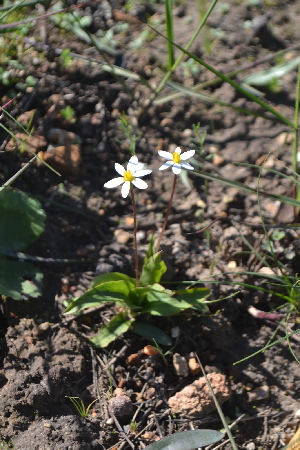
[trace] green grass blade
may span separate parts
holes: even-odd
[[[299,116],[299,112],[300,90],[300,65],[299,63],[298,69],[298,73],[296,91],[295,107],[294,118],[294,124],[295,128],[294,135],[293,149],[292,156],[292,163],[293,171],[297,173],[298,175],[298,134]],[[299,201],[300,195],[300,190],[299,186],[296,186],[296,199],[298,199]],[[299,212],[299,209],[296,211]]]
[[[248,163],[232,162],[233,164],[246,167],[256,168],[261,171],[261,170],[265,170],[267,171],[288,179],[292,181],[294,183],[298,185],[300,185],[300,181],[297,180],[289,175],[283,173],[271,168],[267,167],[266,167],[262,164],[261,166],[253,164]],[[297,175],[295,176],[299,177],[299,175],[292,171],[292,174]],[[289,170],[292,170],[285,166],[283,167],[285,167]]]
[[[289,204],[293,206],[300,207],[300,201],[286,196],[268,193],[260,190],[259,192],[255,189],[249,187],[240,182],[226,179],[217,175],[210,174],[204,171],[194,170],[191,174],[207,179],[211,181],[217,181],[222,183],[228,186],[237,188],[245,192],[257,194],[265,196],[284,203]]]
[[[10,4],[10,5],[0,7],[0,12],[5,11],[7,11],[11,12],[13,8],[14,10],[17,9],[24,8],[29,6],[33,6],[37,4],[44,3],[48,2],[50,0],[33,0],[26,2],[25,2],[22,0],[21,1],[16,3],[13,5]]]
[[[232,364],[234,365],[238,364],[247,360],[258,354],[263,352],[269,348],[281,342],[294,335],[295,334],[300,332],[300,329],[298,329],[294,331],[287,336],[285,336],[277,340],[272,343],[267,345],[261,349],[254,353]]]
[[[217,104],[230,108],[239,112],[243,114],[250,115],[257,117],[262,117],[268,120],[272,119],[264,114],[255,112],[244,108],[240,108],[227,103],[213,97],[209,95],[184,86],[174,82],[168,82],[167,85],[171,88],[194,98],[197,98],[203,101],[203,102]]]
[[[288,52],[294,51],[299,49],[300,43],[295,45],[271,54],[243,67],[227,73],[225,75],[230,78],[234,77],[240,73],[244,72],[253,68],[261,64],[264,64]],[[184,95],[184,93],[172,93],[160,96],[153,101],[153,104],[158,105],[163,104],[175,99]],[[207,87],[212,86],[221,81],[219,77],[214,78],[214,79],[201,83],[195,85],[191,89],[195,91],[201,90]]]
[[[174,64],[174,48],[172,42],[174,39],[173,14],[173,0],[165,0],[165,6],[166,26],[166,30],[168,39],[167,43],[168,63],[168,69],[170,70]]]
[[[56,175],[61,176],[60,174],[47,163],[41,159],[38,155],[35,155],[35,154],[26,143],[21,141],[20,139],[15,136],[15,134],[6,127],[0,122],[0,126],[14,139],[21,145],[23,145],[26,149],[29,152],[38,159],[46,166],[56,174]]]
[[[152,103],[153,101],[163,88],[168,80],[169,80],[172,74],[176,69],[178,66],[182,61],[184,57],[184,54],[181,54],[172,67],[166,74],[163,79],[159,84],[156,90],[151,96],[149,100],[149,103],[148,108]],[[218,1],[219,0],[214,0],[211,5],[192,37],[188,43],[186,47],[186,50],[188,50],[194,42],[203,27]],[[148,26],[156,32],[157,32],[153,27],[148,24]],[[157,34],[161,34],[165,39],[165,36],[160,33]],[[174,42],[171,43],[174,44]]]
[[[37,156],[36,154],[30,161],[26,164],[12,177],[0,187],[0,194],[2,191],[4,192],[19,176],[36,160]]]
[[[269,112],[282,122],[294,129],[295,129],[295,125],[289,120],[279,113],[276,110],[260,99],[244,89],[238,84],[232,80],[227,76],[223,74],[184,48],[178,44],[171,42],[175,46],[185,54],[197,62],[208,70],[213,73],[224,81],[231,85],[245,96],[261,106],[267,111]],[[169,39],[158,31],[152,26],[148,25],[150,28],[165,39]]]

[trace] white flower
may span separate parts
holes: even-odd
[[[134,154],[130,159],[127,166],[127,170],[121,165],[116,162],[115,167],[116,171],[122,176],[113,179],[105,183],[104,187],[109,188],[114,188],[122,184],[121,194],[123,198],[127,197],[130,191],[131,183],[136,187],[140,189],[145,189],[148,187],[147,183],[139,178],[149,174],[153,171],[151,170],[143,170],[144,164],[138,162],[138,158]]]
[[[194,170],[194,169],[189,163],[183,162],[181,161],[185,161],[189,159],[195,154],[195,150],[190,150],[185,152],[181,155],[181,148],[179,147],[178,146],[172,154],[168,152],[164,151],[158,151],[159,156],[160,156],[168,161],[162,165],[159,169],[160,170],[164,170],[172,166],[172,170],[175,175],[179,174],[181,170],[181,168],[184,168],[190,170]]]

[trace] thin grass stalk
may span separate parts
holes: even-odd
[[[295,128],[294,135],[293,149],[292,158],[292,163],[293,171],[298,174],[298,139],[299,141],[298,136],[299,114],[299,110],[300,90],[300,64],[298,67],[297,85],[296,88],[295,110],[294,117],[294,124]],[[300,199],[300,189],[297,185],[295,190],[296,192],[295,198],[298,200]],[[299,212],[299,208],[297,208],[295,212],[296,212],[295,216],[297,216]]]
[[[40,161],[51,170],[56,174],[59,176],[61,176],[59,172],[58,172],[54,169],[47,163],[43,160],[37,155],[35,155],[35,154],[26,143],[25,141],[21,141],[17,136],[0,122],[0,127],[4,129],[10,136],[17,141],[19,145],[24,145],[24,146],[28,152],[29,152],[34,156],[36,156],[39,161]]]
[[[16,3],[13,5],[13,9],[15,9],[24,8],[29,6],[33,6],[37,4],[44,3],[48,2],[50,0],[34,0],[26,2],[23,1],[25,0],[21,0],[21,1]],[[4,6],[0,7],[0,12],[5,11],[11,11],[12,9],[12,5],[6,5],[8,6]]]
[[[230,72],[224,74],[228,77],[231,78],[243,72],[251,69],[261,64],[264,64],[288,52],[300,49],[300,44],[295,45],[279,51],[266,57],[260,59],[252,63],[240,68]],[[161,104],[175,99],[184,95],[184,92],[177,92],[162,96],[153,101],[154,104]],[[195,85],[190,89],[196,92],[204,89],[204,88],[212,86],[217,83],[221,81],[221,77],[217,77],[213,79]]]
[[[121,76],[126,78],[130,78],[136,81],[144,82],[144,80],[137,74],[126,69],[121,68],[111,64],[110,65],[104,62],[98,60],[94,58],[87,57],[83,55],[77,54],[73,52],[70,52],[70,56],[73,58],[81,59],[101,66],[102,70],[107,72]],[[55,48],[37,41],[33,38],[23,37],[24,42],[44,51],[52,50],[58,57],[63,51],[63,49]],[[152,91],[151,87],[149,87]]]
[[[2,22],[7,15],[8,15],[16,9],[25,2],[25,0],[21,0],[20,2],[13,5],[10,5],[10,8],[0,16],[0,22]]]
[[[178,66],[182,61],[184,57],[184,54],[182,53],[173,65],[171,69],[167,72],[163,79],[159,84],[157,88],[154,93],[150,96],[148,107],[150,106],[153,101],[161,91],[171,76]],[[214,0],[212,4],[203,18],[197,29],[192,37],[188,43],[186,47],[186,50],[188,50],[194,42],[198,35],[201,30],[205,24],[207,20],[215,6],[218,1],[219,0]],[[149,25],[147,25],[151,28],[156,32],[154,28]],[[173,41],[172,44],[174,45]]]
[[[178,44],[173,41],[173,45],[177,47],[181,51],[204,67],[208,70],[213,73],[224,81],[228,83],[233,86],[233,87],[251,100],[258,104],[276,117],[282,122],[290,127],[291,127],[294,131],[295,127],[294,123],[289,120],[266,103],[251,93],[235,82],[231,80],[228,76],[224,75],[216,69],[205,62]],[[150,28],[165,39],[168,38],[150,25],[148,25]]]
[[[214,392],[210,382],[207,376],[203,366],[197,354],[195,353],[196,358],[200,366],[205,378],[207,384],[214,401],[216,408],[221,419],[226,432],[230,441],[233,450],[238,450],[238,447],[236,446],[234,438],[228,425],[227,422],[226,418],[223,413],[216,396]]]
[[[36,154],[30,161],[26,164],[12,177],[0,187],[0,194],[2,191],[4,192],[19,176],[36,160],[37,156]]]
[[[167,37],[172,41],[174,40],[174,36],[173,15],[173,0],[165,0],[165,7],[166,25]],[[171,70],[173,66],[175,61],[174,54],[174,48],[173,44],[169,41],[167,42],[168,64],[168,70]]]
[[[167,82],[167,86],[180,92],[184,93],[189,96],[193,98],[198,98],[205,103],[209,103],[218,104],[222,106],[227,107],[246,115],[252,115],[256,117],[261,117],[267,120],[277,120],[274,118],[270,117],[265,114],[256,112],[243,108],[238,107],[227,103],[222,101],[207,94],[200,92],[196,91],[192,89],[173,82]],[[153,104],[160,104],[154,101]]]
[[[169,215],[170,215],[171,207],[175,191],[176,183],[177,179],[177,175],[174,175],[174,177],[172,189],[170,198],[166,214],[164,222],[155,248],[155,253],[157,253],[159,251],[161,242],[163,237],[163,235],[167,226]]]
[[[130,191],[132,202],[133,213],[134,225],[134,243],[135,263],[135,267],[136,283],[136,287],[139,287],[139,264],[138,257],[137,238],[137,224],[136,207],[134,193],[133,187],[131,185],[130,190]]]
[[[229,180],[219,176],[202,171],[198,170],[194,170],[191,174],[209,180],[217,181],[222,183],[228,186],[235,187],[245,192],[257,194],[257,190],[249,187],[240,182],[236,181]],[[272,199],[275,200],[298,207],[300,207],[300,201],[296,200],[293,198],[281,195],[268,193],[264,191],[259,191],[259,194]],[[295,228],[299,228],[299,225],[296,225]],[[288,229],[289,228],[294,225],[289,225]],[[277,224],[274,228],[278,228]]]
[[[262,224],[262,225],[266,240],[274,261],[277,267],[281,273],[282,277],[285,279],[284,271],[282,271],[282,269],[274,252],[270,237],[265,226],[264,219],[262,213],[261,203],[260,199],[259,190],[260,180],[262,172],[262,169],[260,169],[259,178],[258,176],[257,194],[259,213],[260,217]],[[266,262],[265,258],[262,259]],[[268,265],[271,269],[272,271],[272,268]]]
[[[299,333],[300,331],[300,329],[298,329],[283,337],[277,340],[272,343],[265,346],[261,349],[242,359],[232,364],[234,365],[238,364],[247,360],[263,352],[269,348],[275,345],[276,345],[286,339],[289,338],[297,333]]]

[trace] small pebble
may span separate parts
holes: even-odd
[[[177,325],[175,328],[174,326],[171,330],[171,337],[174,339],[178,338],[180,335],[180,329]]]
[[[268,398],[270,393],[269,386],[265,385],[263,386],[262,386],[253,390],[253,391],[248,393],[248,401],[250,402],[259,400],[263,400]]]
[[[234,269],[238,266],[237,265],[236,261],[230,261],[227,265],[229,269]]]
[[[255,450],[256,446],[255,448],[255,443],[253,442],[249,442],[246,446],[246,450]]]
[[[159,354],[159,352],[157,348],[153,346],[149,345],[145,346],[143,350],[144,354],[146,354],[148,356],[153,356]]]
[[[130,239],[131,239],[132,235],[132,234],[128,232],[121,229],[117,229],[114,234],[117,242],[120,244],[127,244]]]
[[[222,155],[216,154],[213,156],[213,160],[212,160],[214,165],[218,166],[224,163],[224,157]]]
[[[173,364],[176,372],[179,377],[187,377],[189,373],[187,362],[185,358],[177,353],[176,352],[173,356]]]
[[[138,354],[136,353],[137,354],[132,354],[128,356],[126,360],[126,364],[130,365],[131,366],[136,366],[140,364],[141,362]]]
[[[188,362],[189,370],[189,371],[192,376],[194,376],[200,373],[201,372],[201,368],[199,364],[196,359],[197,358],[190,358]]]
[[[114,425],[114,421],[113,418],[109,418],[106,422],[106,424],[110,426],[113,425]]]
[[[119,396],[111,398],[109,402],[109,409],[113,415],[114,414],[117,417],[122,417],[131,415],[131,414],[133,410],[133,405],[130,399],[127,395],[119,395]]]
[[[147,234],[143,231],[141,230],[137,232],[136,235],[137,241],[141,241],[145,239],[146,235]]]

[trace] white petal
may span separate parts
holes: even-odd
[[[121,194],[123,198],[127,198],[128,195],[130,190],[130,183],[131,182],[127,181],[123,184],[121,191]]]
[[[104,187],[107,188],[114,188],[118,186],[124,182],[124,178],[122,177],[118,177],[116,178],[115,178],[111,180],[104,184]]]
[[[158,151],[159,156],[163,157],[164,159],[171,160],[173,159],[172,154],[169,153],[165,151]]]
[[[195,168],[188,163],[184,162],[180,164],[182,165],[181,166],[186,169],[191,170],[195,170],[193,169]]]
[[[147,175],[151,173],[153,171],[149,169],[145,169],[147,170],[141,170],[137,172],[134,173],[134,176],[137,177],[142,177]]]
[[[146,182],[138,178],[138,179],[133,180],[132,182],[134,186],[140,189],[146,189],[148,186]]]
[[[191,150],[184,152],[181,156],[181,160],[187,160],[194,156],[195,152],[195,150]]]
[[[179,154],[181,154],[181,148],[180,147],[176,147],[175,152]]]
[[[134,173],[135,173],[144,169],[142,168],[146,165],[142,163],[138,163],[137,165]]]
[[[174,162],[173,164],[173,161],[169,161],[167,162],[160,167],[159,170],[163,170],[167,169],[172,166],[173,166]]]
[[[124,175],[125,171],[124,167],[121,165],[117,163],[115,165],[115,169],[120,175]]]
[[[177,175],[181,172],[181,165],[179,164],[174,164],[172,168],[173,173]]]
[[[135,155],[133,155],[130,159],[127,166],[127,170],[130,170],[131,172],[135,172],[137,168],[138,164],[139,165],[137,156]]]

